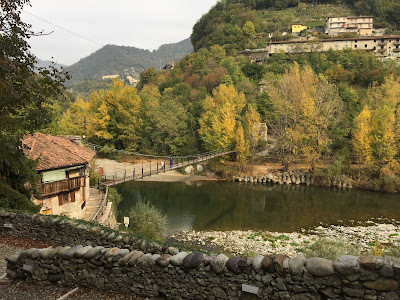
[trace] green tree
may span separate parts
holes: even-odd
[[[255,32],[255,27],[253,23],[254,22],[248,21],[244,24],[243,28],[243,32],[244,32],[246,36],[250,37],[255,35],[256,31]]]
[[[8,195],[8,201],[0,204],[9,208],[25,208],[29,210],[38,210],[30,205],[30,191],[26,188],[28,182],[35,192],[37,180],[36,176],[35,163],[24,156],[23,152],[24,148],[21,144],[22,137],[26,134],[36,131],[45,125],[51,122],[52,111],[50,107],[51,99],[55,99],[60,92],[59,88],[66,77],[54,68],[35,68],[35,57],[30,51],[28,40],[34,34],[30,29],[30,25],[23,22],[20,17],[23,7],[30,4],[28,0],[5,0],[0,2],[0,109],[2,117],[0,119],[0,142],[2,149],[0,153],[0,190]],[[21,202],[26,203],[21,206]]]

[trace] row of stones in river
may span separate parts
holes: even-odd
[[[307,185],[313,185],[314,181],[314,176],[310,174],[306,173],[296,173],[284,172],[282,173],[277,173],[275,174],[269,173],[263,176],[233,176],[233,181],[240,182],[256,183],[260,183],[265,184],[265,183],[278,184],[294,184],[298,185],[302,184]],[[328,185],[333,187],[337,187],[347,189],[345,188],[351,189],[352,185],[350,181],[343,182],[335,179],[330,179]]]

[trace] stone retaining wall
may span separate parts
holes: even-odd
[[[347,255],[339,257],[334,262],[321,258],[305,258],[302,253],[291,259],[285,255],[246,257],[228,257],[223,254],[211,256],[198,252],[189,253],[181,252],[177,249],[156,244],[146,247],[144,242],[128,241],[128,236],[118,235],[86,225],[77,225],[72,221],[67,221],[51,217],[23,215],[0,212],[0,225],[3,233],[10,224],[15,227],[8,230],[18,236],[35,236],[46,241],[54,239],[56,245],[71,241],[71,246],[60,246],[53,248],[24,250],[21,254],[7,257],[7,274],[12,278],[31,282],[56,283],[67,286],[79,286],[130,293],[143,297],[166,299],[358,299],[382,300],[399,299],[400,261],[391,257],[377,257],[370,255],[360,257]],[[43,231],[44,233],[32,233],[35,231]]]
[[[122,233],[99,224],[58,216],[32,215],[25,213],[19,213],[0,211],[0,234],[7,234],[18,237],[26,237],[47,242],[56,246],[66,246],[85,245],[111,247],[117,246],[123,249],[136,250],[140,250],[153,253],[165,253],[169,247],[165,245],[139,238],[131,234]]]

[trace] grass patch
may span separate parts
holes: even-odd
[[[307,258],[314,257],[319,257],[334,260],[338,257],[342,255],[355,255],[357,256],[362,255],[362,251],[360,247],[347,243],[336,241],[329,240],[325,238],[319,238],[312,244],[303,246],[300,250]]]

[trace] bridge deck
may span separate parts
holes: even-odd
[[[209,160],[218,157],[229,154],[234,152],[233,150],[230,150],[211,154],[176,163],[174,163],[172,167],[169,166],[169,162],[166,162],[164,170],[161,168],[161,164],[159,162],[155,163],[151,163],[139,165],[128,165],[128,168],[122,171],[116,172],[108,172],[101,176],[100,180],[108,186],[112,186],[137,179],[171,171],[180,168],[195,164]]]

